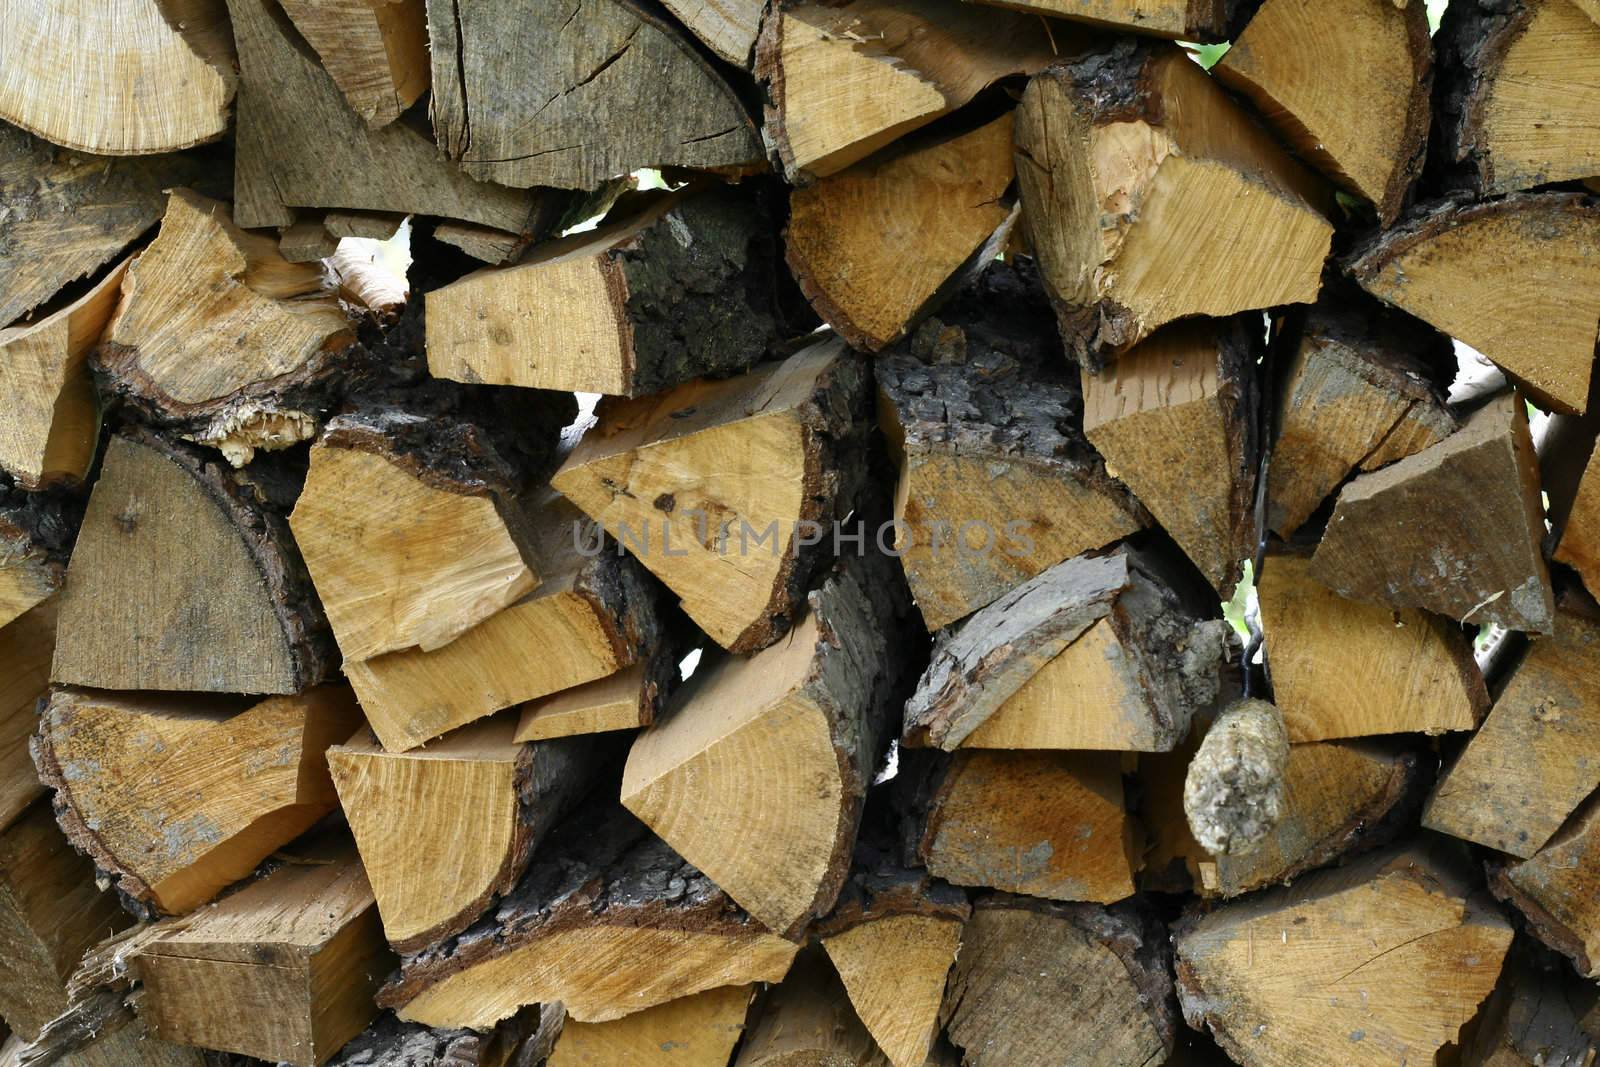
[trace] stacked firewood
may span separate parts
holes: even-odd
[[[216,1067],[256,1063],[482,1067],[1029,1067],[1182,1064],[1593,1067],[1600,1033],[1600,571],[1600,5],[1594,0],[1453,0],[1436,28],[1421,0],[0,0],[0,1067]]]

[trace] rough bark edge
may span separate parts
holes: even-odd
[[[1525,919],[1529,929],[1541,942],[1569,958],[1580,974],[1590,978],[1597,977],[1596,962],[1590,958],[1583,936],[1560,921],[1538,900],[1515,884],[1508,876],[1509,866],[1486,864],[1489,889],[1497,899],[1515,908]]]
[[[858,840],[851,869],[832,910],[811,928],[811,935],[824,939],[837,936],[857,927],[890,917],[914,915],[965,922],[970,916],[972,908],[965,890],[930,875],[925,869],[901,864],[891,850],[881,847],[888,842],[869,841],[864,829],[863,836]]]
[[[1437,75],[1433,87],[1433,112],[1437,116],[1428,166],[1430,184],[1440,191],[1466,190],[1480,195],[1493,189],[1492,163],[1481,142],[1483,113],[1496,75],[1511,45],[1526,29],[1534,14],[1534,6],[1519,0],[1456,0],[1448,6],[1433,42],[1438,51]]]
[[[1543,210],[1600,217],[1600,206],[1593,195],[1568,192],[1520,192],[1491,200],[1473,203],[1458,196],[1417,205],[1408,216],[1389,229],[1379,232],[1355,248],[1343,262],[1343,269],[1358,282],[1364,283],[1372,280],[1393,260],[1438,237],[1465,224],[1493,216],[1510,215]]]
[[[541,1014],[539,1009],[530,1007],[522,1010],[485,1033],[464,1029],[430,1028],[419,1024],[402,1022],[391,1013],[383,1013],[363,1031],[348,1042],[327,1062],[326,1067],[408,1067],[425,1064],[435,1067],[484,1067],[508,1064],[510,1054],[537,1031]]]

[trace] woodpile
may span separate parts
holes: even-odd
[[[1600,1051],[1600,4],[1575,0],[8,0],[4,0],[0,0],[0,1067],[1346,1067],[1597,1067]]]

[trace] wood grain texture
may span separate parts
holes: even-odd
[[[754,123],[734,89],[673,23],[633,0],[563,0],[559,3],[494,0],[470,3],[446,0],[428,8],[433,70],[432,124],[440,147],[470,176],[520,188],[541,185],[591,190],[614,177],[644,168],[679,167],[745,172],[762,168],[762,152]],[[634,122],[634,108],[646,98],[673,102],[649,123]]]
[[[548,1067],[611,1067],[620,1063],[642,1067],[725,1067],[746,1029],[746,1017],[754,992],[751,986],[723,986],[675,999],[612,1021],[595,1023],[565,1021],[547,1063]]]
[[[1470,1036],[1463,1041],[1461,1062],[1469,1067],[1518,1067],[1525,1064],[1548,1064],[1566,1067],[1590,1067],[1600,1053],[1595,1038],[1583,1029],[1582,1016],[1597,1003],[1597,989],[1591,984],[1581,982],[1559,956],[1539,946],[1535,939],[1523,936],[1515,943],[1507,959],[1499,985],[1484,1006]]]
[[[765,9],[764,0],[663,0],[664,6],[687,28],[717,55],[738,67],[748,67]]]
[[[50,666],[56,635],[57,604],[52,598],[0,627],[0,832],[20,815],[46,790],[36,774],[29,751],[29,740],[38,725],[37,704],[49,687]]]
[[[1600,459],[1592,453],[1572,497],[1565,523],[1555,526],[1559,536],[1552,558],[1573,567],[1579,574],[1585,587],[1593,595],[1600,587]]]
[[[332,3],[315,0],[280,0],[286,14],[311,46],[353,110],[374,128],[393,122],[429,88],[430,76],[425,0],[336,0]]]
[[[871,919],[822,940],[825,950],[838,973],[856,1013],[892,1067],[922,1067],[927,1061],[939,1031],[939,1014],[947,976],[956,957],[963,923],[956,917],[907,913]]]
[[[1235,20],[1233,9],[1239,5],[1221,0],[974,0],[978,2],[1046,16],[1084,22],[1104,28],[1148,34],[1165,38],[1201,41],[1223,40],[1228,36],[1227,27]]]
[[[839,977],[820,948],[813,947],[801,952],[783,983],[769,991],[755,1010],[754,1021],[732,1067],[785,1067],[803,1064],[836,1064],[857,1067],[879,1067],[885,1062],[871,1035],[856,1014]]]
[[[520,742],[631,729],[651,725],[666,695],[665,676],[677,673],[676,664],[655,665],[654,657],[649,661],[641,661],[606,677],[531,701],[521,707],[515,739]]]
[[[1578,973],[1590,978],[1600,978],[1600,870],[1600,801],[1592,797],[1542,849],[1527,859],[1512,863],[1492,874],[1490,885],[1496,896],[1519,909],[1538,939],[1570,958]]]

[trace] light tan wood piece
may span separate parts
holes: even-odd
[[[1175,44],[1124,39],[1044,72],[1029,83],[1017,116],[1017,160],[1025,220],[1046,287],[1055,299],[1068,346],[1092,365],[1106,352],[1122,352],[1168,322],[1193,315],[1225,316],[1249,309],[1309,302],[1316,296],[1333,229],[1319,209],[1328,200],[1319,180],[1295,161]]]
[[[948,973],[959,949],[962,923],[957,917],[909,912],[869,920],[822,939],[824,947],[845,988],[852,1007],[892,1067],[920,1067],[927,1062],[939,1029],[939,1014]]]
[[[547,1067],[612,1067],[624,1064],[639,1067],[725,1067],[745,1030],[745,1020],[753,994],[751,986],[724,986],[679,998],[612,1021],[596,1023],[564,1022]]]
[[[140,949],[134,963],[145,989],[139,1012],[157,1038],[310,1067],[323,1063],[378,1014],[372,995],[395,962],[384,943],[374,898],[353,845],[345,838],[320,839],[291,850],[280,867]]]
[[[298,221],[281,231],[278,244],[280,256],[292,263],[306,263],[320,261],[333,255],[338,250],[339,240],[328,232],[320,219]]]
[[[1226,600],[1242,574],[1242,562],[1255,554],[1255,488],[1260,449],[1256,356],[1260,323],[1241,320],[1175,324],[1155,334],[1097,374],[1083,370],[1084,435],[1105,458],[1108,473],[1127,485]]]
[[[1130,31],[1174,39],[1208,41],[1226,38],[1231,6],[1224,0],[975,0],[980,2],[1054,18],[1072,19],[1123,32]]]
[[[408,753],[387,753],[366,728],[328,752],[329,769],[375,894],[387,939],[398,952],[413,952],[465,928],[518,880],[542,838],[592,785],[599,753],[583,739],[528,745],[514,742],[515,716],[499,715],[463,727]]]
[[[61,604],[61,621],[53,667],[53,681],[111,689],[183,690],[234,693],[298,693],[321,680],[331,667],[332,644],[283,516],[263,503],[246,481],[216,460],[141,430],[129,430],[111,439],[74,549]]]
[[[1358,477],[1343,489],[1327,530],[1312,559],[1309,575],[1344,596],[1399,608],[1421,608],[1461,621],[1498,624],[1513,629],[1549,634],[1554,618],[1554,599],[1541,545],[1545,532],[1536,456],[1529,436],[1525,405],[1519,396],[1507,394],[1489,401],[1452,436],[1384,469]]]
[[[67,982],[87,948],[130,923],[113,894],[96,886],[93,865],[72,847],[53,821],[49,804],[41,801],[0,833],[0,951],[6,962],[0,970],[0,1016],[14,1033],[31,1042],[38,1039],[41,1027],[68,1008]]]
[[[852,480],[838,465],[853,462],[852,413],[864,403],[864,365],[835,337],[816,342],[781,363],[764,363],[740,378],[695,381],[656,396],[601,405],[599,424],[588,432],[552,479],[552,485],[617,539],[678,596],[686,613],[719,645],[734,652],[752,651],[771,643],[784,632],[820,550],[813,546],[831,535],[827,521],[846,517]],[[810,529],[800,523],[820,523],[821,538],[808,548],[799,541]]]
[[[775,147],[786,178],[797,185],[838,172],[908,132],[966,104],[983,88],[1009,75],[1034,73],[1058,56],[1049,30],[1040,20],[1013,13],[975,9],[954,0],[852,0],[839,6],[805,0],[784,5],[765,20],[756,46],[754,71],[768,90],[765,135]],[[1066,45],[1065,33],[1055,34]]]
[[[1275,890],[1189,917],[1175,932],[1179,997],[1190,1026],[1208,1028],[1232,1059],[1246,1067],[1293,1063],[1304,1067],[1431,1062],[1440,1049],[1456,1040],[1494,986],[1513,935],[1510,926],[1481,891],[1473,891],[1466,857],[1443,848],[1432,853],[1420,847],[1381,852],[1342,867],[1305,876],[1290,889]]]
[[[1596,345],[1596,321],[1600,319],[1600,207],[1576,193],[1519,194],[1482,204],[1443,203],[1410,217],[1358,251],[1347,267],[1354,278],[1373,295],[1427,322],[1492,359],[1541,406],[1566,413],[1584,409]]]
[[[0,329],[0,392],[7,397],[7,410],[0,422],[0,467],[24,488],[33,489],[52,483],[80,484],[87,476],[98,439],[100,414],[88,366],[89,351],[99,340],[120,296],[125,261],[73,303],[31,325]]]
[[[327,212],[323,217],[323,224],[328,233],[335,238],[360,238],[383,241],[393,238],[405,221],[405,215],[385,212],[336,210]],[[389,0],[375,0],[386,4]]]
[[[748,67],[765,8],[763,0],[663,0],[664,6],[708,47],[719,56],[738,67]]]
[[[788,265],[817,312],[856,348],[877,351],[904,335],[950,287],[955,275],[1008,231],[1013,215],[1003,196],[1013,180],[1012,116],[1008,114],[961,135],[905,141],[896,150],[856,164],[791,194],[789,221],[784,237]]]
[[[430,78],[425,0],[283,0],[284,11],[311,46],[353,110],[374,128],[394,121],[428,89]]]
[[[1270,702],[1257,698],[1241,698],[1222,708],[1210,723],[1187,768],[1182,805],[1194,840],[1208,852],[1219,857],[1251,853],[1276,830],[1287,808],[1285,776],[1290,747],[1280,711]]]
[[[232,44],[220,5],[194,0],[169,5],[157,0],[7,0],[0,8],[0,38],[7,42],[8,61],[0,76],[0,118],[60,145],[101,155],[147,154],[172,151],[220,138],[227,130],[234,87]]]
[[[1291,742],[1414,732],[1434,734],[1474,729],[1489,706],[1489,696],[1466,634],[1450,622],[1415,608],[1398,610],[1342,597],[1314,579],[1310,560],[1286,553],[1267,556],[1257,585],[1267,661]],[[1348,684],[1357,676],[1361,685]]]
[[[1600,451],[1593,454],[1584,470],[1571,504],[1564,526],[1558,527],[1559,539],[1552,558],[1577,570],[1585,586],[1593,596],[1600,588]]]
[[[1569,957],[1579,973],[1591,979],[1600,978],[1600,799],[1592,797],[1545,847],[1531,857],[1494,872],[1490,885],[1495,894],[1521,911],[1537,938]]]
[[[29,751],[29,740],[38,726],[37,703],[47,690],[56,631],[57,607],[55,600],[48,600],[0,627],[0,831],[13,822],[45,789],[37,775]]]
[[[30,518],[25,512],[13,517],[0,512],[0,626],[4,626],[44,602],[62,587],[64,572],[61,562],[53,556],[37,538],[31,535],[25,521]]]
[[[649,726],[655,717],[659,686],[650,678],[647,662],[638,662],[611,675],[528,703],[521,708],[515,739],[520,742],[605,732]]]

